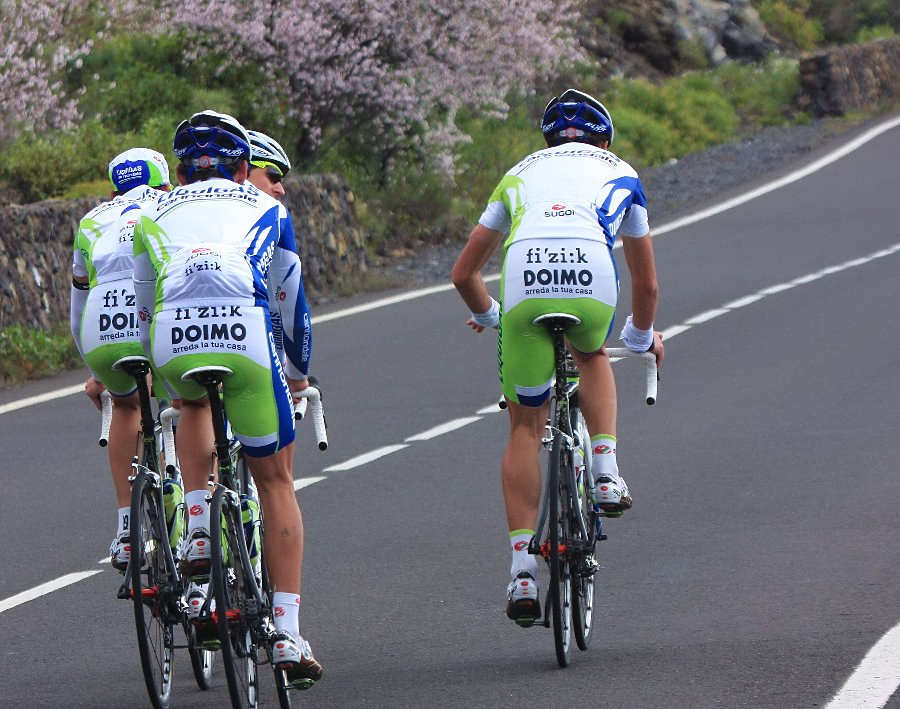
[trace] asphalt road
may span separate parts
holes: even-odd
[[[900,621],[900,398],[900,350],[895,327],[900,313],[900,212],[898,163],[900,128],[894,127],[828,167],[732,209],[655,238],[663,301],[656,324],[670,335],[657,406],[642,404],[637,363],[615,364],[620,387],[619,462],[635,497],[635,509],[606,525],[593,646],[564,670],[557,668],[550,631],[518,628],[503,615],[509,561],[498,474],[507,425],[496,402],[495,336],[468,331],[463,306],[449,289],[348,316],[327,318],[346,303],[315,311],[314,371],[323,383],[331,446],[320,454],[307,430],[301,432],[294,477],[325,477],[299,490],[307,537],[301,626],[326,671],[323,680],[294,703],[309,707],[478,707],[559,706],[796,708],[826,706],[873,645]],[[121,577],[101,562],[114,529],[114,501],[102,450],[95,445],[100,419],[83,396],[69,395],[0,415],[0,475],[4,493],[0,519],[0,707],[146,707],[129,605],[114,598]],[[221,669],[208,693],[195,688],[186,653],[179,656],[174,696],[180,707],[223,707],[228,699]],[[10,598],[68,573],[97,572],[69,586],[8,607]],[[77,373],[0,394],[0,407],[21,397],[78,383]],[[352,460],[388,445],[393,451],[356,465]],[[900,707],[897,693],[890,699],[869,706]],[[265,701],[273,705],[270,679],[264,674]]]

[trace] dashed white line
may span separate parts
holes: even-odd
[[[463,427],[481,419],[481,416],[471,416],[450,421],[418,434],[406,438],[404,442],[425,441],[450,432]]]
[[[71,573],[22,592],[8,598],[0,600],[0,613],[37,598],[78,582],[96,574],[101,573],[102,569]]]
[[[373,450],[350,459],[344,462],[325,468],[322,472],[328,472],[345,471],[360,466],[377,459],[393,453],[407,447],[407,444],[396,444],[386,446]]]
[[[299,478],[294,480],[293,486],[295,491],[299,490],[303,488],[326,479],[325,476],[311,476],[309,477]]]

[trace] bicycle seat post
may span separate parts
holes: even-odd
[[[148,358],[141,356],[127,356],[118,360],[112,365],[112,369],[117,370],[121,369],[135,380],[139,397],[141,413],[141,424],[142,432],[145,438],[152,437],[154,432],[155,423],[151,407],[150,394],[147,382],[147,375],[150,371],[150,364]]]
[[[230,461],[229,450],[229,443],[226,428],[223,404],[220,395],[220,387],[225,377],[232,375],[232,370],[226,367],[216,366],[208,366],[189,370],[182,375],[182,381],[192,381],[205,389],[209,399],[214,431],[217,460],[220,468],[227,467]]]

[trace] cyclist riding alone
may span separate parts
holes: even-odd
[[[247,133],[250,139],[251,154],[248,181],[267,194],[276,199],[280,199],[286,194],[282,181],[291,168],[291,163],[285,151],[279,143],[264,133],[249,129]]]
[[[653,329],[658,297],[656,270],[643,187],[633,168],[609,150],[614,138],[613,118],[599,100],[571,88],[547,104],[541,126],[547,147],[528,156],[506,173],[494,192],[454,266],[451,279],[471,313],[467,323],[477,332],[500,325],[499,344],[500,380],[510,416],[510,431],[501,471],[512,558],[507,596],[507,615],[525,627],[540,616],[536,556],[528,554],[528,543],[534,533],[541,490],[539,450],[548,410],[554,363],[552,340],[545,328],[533,320],[544,313],[563,313],[576,316],[581,322],[566,332],[567,345],[580,371],[580,405],[591,436],[596,486],[596,502],[608,517],[617,517],[633,505],[630,491],[618,471],[616,456],[616,392],[612,369],[604,345],[612,328],[619,287],[612,249],[619,236],[631,277],[632,314],[628,316],[621,336],[629,350],[654,352],[660,365],[664,354],[661,334]],[[500,289],[500,304],[490,296],[480,273],[502,240],[505,248]]]
[[[124,573],[130,557],[129,526],[131,495],[129,478],[135,449],[136,432],[140,429],[140,410],[135,380],[123,371],[111,369],[114,362],[125,356],[143,356],[144,352],[135,318],[133,279],[133,229],[140,206],[153,202],[170,189],[168,164],[160,153],[146,148],[133,148],[118,155],[110,162],[108,173],[112,188],[111,199],[88,212],[79,223],[74,242],[73,273],[70,314],[71,329],[76,345],[92,375],[85,383],[85,392],[100,409],[100,394],[105,388],[111,394],[113,407],[109,436],[108,457],[118,508],[116,533],[110,548],[111,565]]]
[[[194,382],[181,379],[191,369],[210,365],[225,366],[234,372],[223,382],[223,403],[235,435],[241,442],[256,484],[267,529],[264,551],[273,593],[273,612],[277,633],[272,649],[274,661],[293,685],[303,688],[321,677],[322,669],[298,629],[304,536],[302,516],[294,491],[292,474],[294,431],[291,393],[306,388],[310,356],[310,325],[292,223],[284,206],[246,181],[251,154],[250,137],[234,117],[206,110],[181,123],[173,136],[179,186],[142,212],[135,230],[135,289],[142,334],[156,370],[181,397],[181,411],[176,443],[186,491],[185,502],[188,512],[188,543],[183,557],[192,578],[209,572],[211,547],[207,482],[213,445],[212,419],[205,390]],[[284,366],[275,348],[269,307],[280,311],[284,328]]]

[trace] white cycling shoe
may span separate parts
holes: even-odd
[[[188,575],[208,575],[211,566],[212,552],[210,534],[207,529],[200,527],[194,529],[185,541],[181,556],[186,567]]]
[[[294,639],[291,634],[283,631],[275,634],[272,641],[272,653],[273,663],[276,667],[284,672],[288,683],[297,689],[307,689],[315,684],[322,676],[323,672],[321,664],[312,655],[310,644],[301,637]]]
[[[112,567],[124,573],[130,560],[131,550],[130,535],[126,532],[114,539],[110,546],[110,560]]]
[[[626,483],[622,477],[614,478],[607,476],[602,476],[597,479],[595,483],[594,501],[603,511],[606,517],[621,517],[624,511],[632,507],[633,501]]]
[[[519,571],[515,579],[510,582],[507,589],[507,616],[522,627],[530,627],[540,618],[541,614],[538,585],[533,575],[527,571]]]

